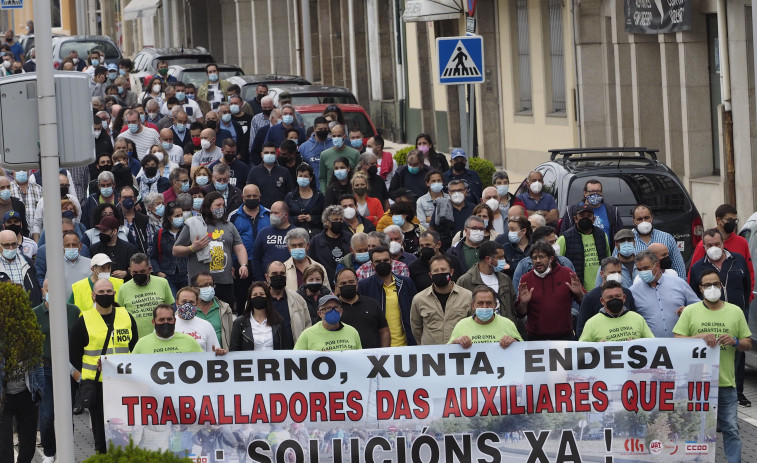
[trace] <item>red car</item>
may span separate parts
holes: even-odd
[[[343,115],[348,129],[359,128],[364,136],[364,143],[367,143],[368,138],[378,135],[377,131],[369,116],[363,108],[363,107],[357,104],[339,104],[337,105],[341,110]],[[334,105],[324,104],[311,104],[309,105],[299,105],[295,106],[297,112],[301,114],[304,120],[306,129],[312,127],[316,117],[321,116],[326,108]]]

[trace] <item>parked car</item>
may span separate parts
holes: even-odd
[[[102,50],[105,55],[105,64],[116,63],[122,58],[121,52],[112,40],[108,36],[92,35],[80,36],[56,36],[52,38],[52,48],[53,64],[56,69],[58,69],[62,60],[69,56],[71,51],[77,51],[80,60],[86,60],[92,50]]]
[[[230,83],[239,85],[241,89],[241,95],[243,99],[249,101],[255,99],[257,86],[262,83],[266,84],[270,87],[274,86],[281,88],[297,85],[310,85],[311,83],[303,77],[292,75],[268,74],[262,74],[260,75],[244,75],[231,77],[227,79]]]
[[[278,96],[282,91],[286,91],[290,93],[293,105],[339,104],[348,104],[357,105],[358,101],[352,92],[348,89],[344,87],[309,85],[297,85],[284,88],[273,87],[269,86],[269,95],[273,97],[275,105],[278,105]]]
[[[23,50],[23,54],[26,59],[30,58],[29,54],[31,50],[35,45],[35,38],[34,34],[26,34],[18,36],[18,43],[22,46]],[[65,35],[53,33],[51,37],[65,37]]]
[[[560,217],[564,215],[568,206],[582,201],[585,182],[589,179],[596,178],[602,182],[604,199],[609,204],[618,207],[625,227],[633,228],[632,211],[637,204],[645,204],[651,207],[654,217],[653,225],[660,230],[670,233],[676,240],[684,260],[688,265],[695,245],[702,241],[703,222],[691,198],[676,174],[667,166],[657,159],[657,150],[640,147],[607,147],[603,148],[565,149],[550,150],[550,160],[534,169],[544,174],[544,191],[555,196]],[[515,194],[525,193],[527,188],[525,179]]]
[[[186,83],[191,83],[199,88],[207,79],[206,64],[178,64],[176,65],[170,65],[168,69],[168,75],[176,77],[177,80]],[[243,75],[244,71],[239,67],[235,65],[221,64],[217,64],[221,80],[228,80],[230,77]]]
[[[364,144],[371,137],[379,135],[367,112],[360,105],[354,104],[337,104],[343,114],[347,127],[351,129],[356,127],[360,129],[364,137]],[[332,105],[324,104],[309,104],[305,105],[294,105],[297,112],[301,114],[304,120],[306,129],[312,126],[316,117],[321,116],[326,108]]]
[[[145,76],[154,76],[157,72],[157,65],[159,61],[164,60],[170,65],[203,64],[214,63],[215,60],[207,49],[202,47],[192,48],[156,48],[148,47],[142,49],[134,59],[134,66],[133,75],[135,75],[143,81]]]

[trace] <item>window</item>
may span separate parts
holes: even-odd
[[[516,81],[518,88],[518,94],[516,97],[516,112],[529,112],[532,110],[531,65],[528,14],[528,4],[527,0],[516,0],[515,8],[516,28],[516,38],[515,43],[517,54],[517,72]]]
[[[51,28],[61,28],[62,24],[61,1],[59,0],[51,0],[50,4],[51,12]]]
[[[550,45],[549,51],[551,74],[551,113],[566,113],[565,80],[564,49],[563,32],[563,0],[548,0],[549,27]]]

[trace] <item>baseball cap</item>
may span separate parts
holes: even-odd
[[[468,157],[465,151],[461,148],[456,148],[452,150],[450,157],[450,159],[454,159],[460,157],[467,159]]]
[[[118,66],[114,63],[110,63],[107,65],[107,69],[108,71],[115,70],[113,71],[118,71]]]
[[[318,300],[318,306],[319,308],[323,307],[326,303],[332,300],[339,302],[339,298],[332,294],[327,295],[323,296]]]
[[[20,213],[14,210],[13,210],[6,212],[3,217],[3,223],[7,222],[8,220],[12,218],[16,218],[23,221]]]
[[[577,206],[577,210],[576,208],[575,214],[578,214],[584,211],[588,211],[594,213],[594,208],[590,205],[586,203]]]
[[[91,266],[101,266],[107,264],[112,263],[112,260],[106,254],[102,253],[97,254],[91,258]]]
[[[629,229],[620,229],[614,236],[614,240],[617,241],[624,239],[635,239],[633,232]]]
[[[415,199],[416,195],[410,189],[406,188],[398,188],[392,192],[390,196],[392,200],[396,201],[398,197],[399,198],[404,196],[410,198],[411,200]]]
[[[115,217],[111,216],[106,216],[101,219],[100,223],[95,226],[98,230],[103,231],[107,231],[119,228],[119,222]]]
[[[291,103],[291,93],[288,91],[284,91],[280,93],[279,92],[278,99],[280,103],[284,100],[287,102]]]

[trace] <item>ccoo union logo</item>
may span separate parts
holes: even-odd
[[[640,439],[630,438],[625,440],[624,444],[624,448],[626,452],[633,453],[645,453],[644,444]]]
[[[691,455],[692,454],[709,454],[709,444],[705,443],[695,443],[687,442],[685,445],[685,454]]]

